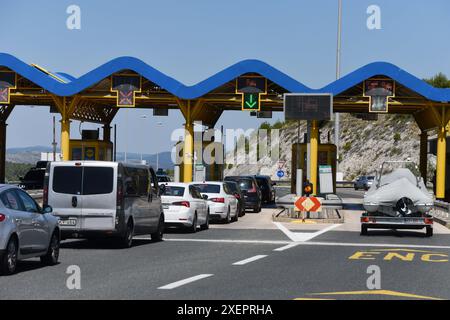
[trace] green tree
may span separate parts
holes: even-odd
[[[441,73],[439,73],[431,78],[423,80],[426,81],[426,82],[434,87],[439,88],[450,88],[450,81],[447,77],[447,76],[440,72]]]

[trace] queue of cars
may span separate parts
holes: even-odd
[[[98,161],[68,161],[64,162],[49,162],[46,167],[43,185],[43,208],[39,206],[34,199],[19,187],[8,185],[0,185],[0,274],[13,274],[19,260],[40,256],[42,262],[49,265],[56,264],[59,257],[60,241],[72,238],[110,238],[123,248],[131,247],[134,235],[149,235],[153,241],[161,241],[166,228],[181,228],[193,232],[208,229],[210,221],[220,221],[227,224],[237,220],[249,209],[260,213],[263,202],[273,202],[273,184],[268,177],[242,176],[226,177],[223,182],[213,182],[175,183],[155,173],[151,167],[139,164]]]

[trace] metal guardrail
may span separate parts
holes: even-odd
[[[434,202],[434,206],[430,213],[435,219],[441,220],[442,224],[446,225],[450,224],[450,203],[445,202],[443,201],[437,200]]]

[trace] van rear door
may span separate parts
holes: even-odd
[[[82,199],[81,195],[82,191],[82,178],[83,170],[80,162],[76,164],[71,162],[60,162],[54,163],[50,166],[50,176],[48,188],[48,204],[52,206],[54,214],[60,218],[60,223],[62,230],[66,229],[77,230],[81,228]]]
[[[82,196],[83,207],[82,208],[82,223],[81,228],[84,230],[104,230],[106,231],[115,229],[116,201],[117,184],[113,182],[117,181],[117,164],[113,164],[106,166],[103,164],[85,162],[83,169]]]

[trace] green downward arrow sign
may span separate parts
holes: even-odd
[[[253,109],[257,103],[257,98],[254,102],[254,96],[253,94],[249,94],[249,100],[247,100],[245,101],[245,105],[250,108]]]

